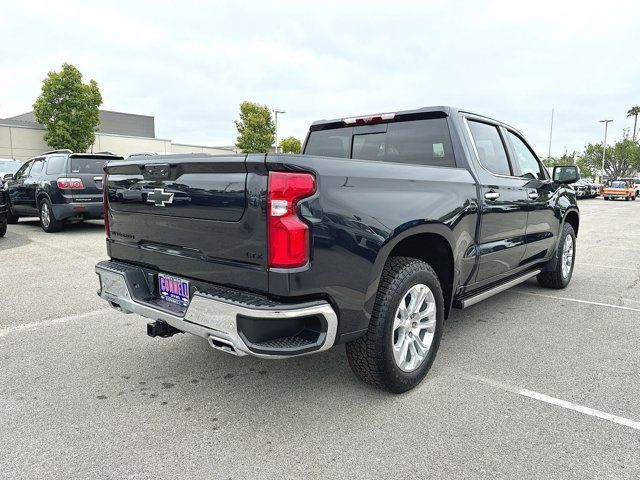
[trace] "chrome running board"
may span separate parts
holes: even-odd
[[[542,272],[542,269],[535,269],[537,270],[530,271],[520,276],[514,278],[504,283],[495,286],[489,289],[468,297],[458,300],[453,304],[458,308],[463,309],[475,304],[496,294],[502,292],[535,276]]]

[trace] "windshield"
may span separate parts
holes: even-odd
[[[103,158],[81,158],[71,158],[70,165],[70,173],[75,174],[103,174],[103,168],[107,160]]]
[[[611,188],[625,189],[625,182],[621,181],[613,181],[611,185]]]
[[[0,171],[10,173],[15,173],[19,168],[22,164],[21,162],[13,161],[4,161],[0,160]]]

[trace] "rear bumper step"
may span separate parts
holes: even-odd
[[[287,304],[275,302],[263,296],[224,287],[212,286],[209,290],[195,292],[187,309],[155,298],[149,289],[149,272],[128,264],[114,261],[104,261],[97,264],[95,269],[100,279],[99,296],[109,302],[111,306],[125,313],[135,313],[155,321],[161,321],[178,330],[205,338],[213,348],[239,356],[250,355],[263,358],[284,358],[327,350],[335,343],[337,329],[337,316],[330,304],[324,301],[316,301],[297,304]]]

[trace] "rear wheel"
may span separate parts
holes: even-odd
[[[538,283],[543,287],[557,289],[564,289],[569,283],[572,276],[575,260],[575,252],[576,238],[573,228],[569,223],[564,223],[558,247],[555,256],[550,262],[547,268],[552,268],[541,273],[537,276]]]
[[[444,302],[442,290],[438,277],[432,268],[426,263],[417,259],[406,257],[392,257],[387,263],[383,272],[368,331],[364,336],[346,345],[347,358],[354,373],[364,381],[378,387],[394,393],[400,393],[410,390],[419,384],[426,375],[434,360],[439,346],[444,318]]]
[[[45,198],[40,202],[39,211],[40,223],[43,230],[48,233],[51,233],[60,231],[62,227],[62,222],[56,219],[50,202],[49,200]]]
[[[0,217],[0,238],[5,236],[7,229],[7,219],[5,215],[4,217]]]

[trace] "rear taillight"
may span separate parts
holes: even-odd
[[[64,177],[57,179],[57,185],[59,189],[84,189],[84,186],[81,178],[68,178]]]
[[[102,180],[102,186],[103,208],[103,216],[104,218],[105,232],[108,239],[110,236],[110,228],[108,212],[107,191],[108,193],[107,184],[107,175],[103,173]]]
[[[309,246],[310,242],[308,225],[299,218],[296,211],[296,206],[298,201],[313,194],[316,190],[315,177],[309,173],[285,172],[270,172],[268,182],[268,197],[267,201],[268,221],[268,246],[269,266],[279,268],[290,268],[304,266],[309,261]]]

